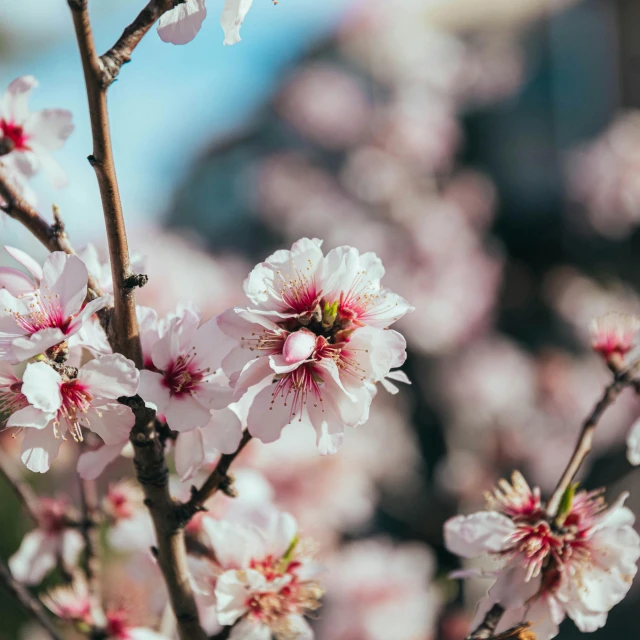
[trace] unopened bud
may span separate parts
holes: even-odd
[[[292,364],[305,361],[313,353],[316,343],[316,336],[306,329],[302,329],[289,335],[284,344],[282,353],[286,364]]]

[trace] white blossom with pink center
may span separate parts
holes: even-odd
[[[153,347],[151,355],[153,370],[141,371],[140,394],[144,400],[155,405],[159,413],[164,414],[167,423],[173,430],[184,432],[208,425],[211,420],[211,410],[224,408],[230,403],[232,392],[225,376],[219,368],[223,353],[222,346],[226,341],[225,337],[220,331],[214,318],[200,326],[200,315],[192,309],[186,308],[170,321],[166,332]]]
[[[624,366],[624,357],[637,346],[638,337],[640,333],[640,317],[633,315],[617,313],[609,313],[601,317],[595,319],[591,322],[590,329],[592,341],[592,349],[603,357],[608,362],[620,366]]]
[[[182,4],[178,4],[175,8],[165,13],[159,20],[157,30],[160,37],[163,41],[178,45],[190,42],[198,33],[206,16],[205,0],[186,0]],[[224,45],[231,45],[240,41],[240,28],[254,0],[225,0],[220,22],[224,32]]]
[[[86,304],[88,272],[86,266],[78,257],[61,252],[53,252],[47,258],[42,267],[25,253],[15,249],[7,249],[31,274],[34,280],[14,270],[0,272],[0,360],[22,362],[64,342],[76,334],[90,317],[108,304],[108,297],[96,298]]]
[[[27,399],[22,392],[22,380],[18,375],[18,367],[15,367],[6,362],[0,362],[0,415],[5,417],[5,420],[12,414],[27,406],[29,404]]]
[[[26,368],[21,391],[30,404],[10,415],[7,427],[17,427],[24,431],[22,446],[22,460],[31,471],[43,473],[48,470],[53,459],[57,457],[60,446],[67,433],[76,441],[83,441],[82,428],[87,428],[98,434],[107,446],[121,443],[126,439],[136,419],[130,408],[118,402],[118,398],[134,396],[137,392],[139,383],[139,373],[133,362],[118,354],[113,354],[90,361],[78,370],[76,378],[63,377],[45,362],[30,363]]]
[[[63,171],[51,156],[51,152],[60,149],[73,130],[72,115],[69,111],[61,109],[46,109],[31,113],[28,108],[28,101],[31,90],[39,85],[33,76],[22,76],[11,82],[4,94],[0,99],[0,165],[4,165],[19,176],[30,178],[42,169],[48,174],[54,187],[60,188],[67,185],[67,180]]]
[[[494,494],[488,496],[489,510],[466,516],[456,516],[445,523],[445,541],[449,550],[465,558],[488,555],[503,562],[487,598],[479,610],[476,621],[478,625],[487,609],[497,602],[510,612],[501,622],[500,629],[509,628],[515,619],[541,621],[534,629],[539,640],[546,640],[558,634],[558,624],[568,615],[582,632],[590,632],[604,626],[609,610],[626,596],[637,570],[636,563],[640,555],[640,538],[633,528],[635,518],[630,510],[623,506],[628,494],[623,494],[608,510],[599,492],[566,492],[558,516],[548,517],[538,489],[532,490],[521,475],[515,472],[511,484],[503,480]]]
[[[436,636],[436,625],[442,606],[442,597],[434,583],[435,561],[430,549],[417,543],[405,544],[394,544],[389,540],[380,538],[357,541],[346,545],[328,562],[325,582],[326,594],[318,631],[319,640],[427,640]]]
[[[405,358],[405,340],[399,333],[385,328],[411,309],[403,299],[380,288],[380,279],[385,271],[374,254],[361,255],[354,249],[342,246],[323,257],[319,241],[305,238],[295,243],[290,251],[278,251],[254,269],[245,282],[245,291],[250,301],[249,309],[235,308],[218,317],[218,325],[235,344],[221,364],[234,389],[234,399],[238,400],[248,393],[252,399],[247,416],[247,425],[250,433],[264,442],[277,440],[283,427],[292,422],[310,424],[316,431],[318,445],[322,453],[333,453],[341,443],[345,426],[356,426],[366,421],[375,385],[390,374],[391,369],[402,365]]]
[[[214,587],[213,595],[219,624],[233,627],[229,636],[230,640],[243,640],[247,638],[258,640],[312,640],[314,634],[303,616],[318,609],[322,590],[316,580],[319,571],[317,565],[306,555],[298,538],[298,529],[294,518],[288,514],[273,512],[264,526],[250,525],[204,519],[203,526],[215,555],[218,575],[213,584],[202,584],[203,589]]]
[[[87,587],[85,581],[77,580],[70,585],[62,585],[48,591],[41,599],[44,605],[56,616],[64,620],[76,622],[91,622],[91,603]]]
[[[47,498],[41,498],[37,508],[38,527],[25,535],[19,549],[9,560],[9,566],[15,579],[27,585],[38,585],[49,571],[57,565],[59,558],[69,567],[76,566],[80,554],[84,547],[83,537],[78,530],[68,527],[67,516],[68,505],[65,501]]]

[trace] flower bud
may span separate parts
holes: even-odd
[[[308,358],[314,352],[316,341],[316,336],[308,330],[302,329],[289,335],[284,344],[282,352],[284,359],[287,364],[292,364],[302,362]]]

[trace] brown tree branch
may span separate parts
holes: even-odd
[[[91,604],[92,624],[94,632],[99,632],[105,628],[107,621],[103,606],[101,577],[100,538],[98,526],[99,508],[99,503],[96,483],[92,480],[80,479],[81,518],[80,529],[85,545],[85,555],[83,568],[86,578]]]
[[[121,399],[121,401],[131,407],[136,415],[136,423],[130,435],[130,440],[134,448],[134,461],[137,478],[144,490],[145,504],[149,510],[153,520],[157,541],[154,551],[168,589],[170,601],[176,618],[181,640],[206,640],[206,635],[200,626],[197,608],[189,579],[184,531],[184,526],[176,519],[176,506],[170,494],[168,483],[169,474],[164,455],[164,447],[155,429],[155,412],[145,407],[142,399],[138,397]]]
[[[176,516],[178,521],[182,526],[186,525],[197,512],[206,510],[203,504],[219,490],[228,491],[230,494],[232,490],[232,480],[228,472],[231,465],[236,458],[252,438],[248,431],[245,431],[237,451],[231,454],[222,455],[216,467],[202,485],[200,489],[192,488],[191,497],[187,502],[180,504],[176,507]]]
[[[633,376],[638,366],[634,364],[628,369],[617,376],[611,384],[607,386],[602,396],[586,419],[583,423],[579,438],[574,451],[546,507],[547,514],[551,519],[557,515],[563,495],[572,482],[580,467],[592,448],[595,431],[600,420],[605,412],[616,400],[623,390],[629,386],[636,386]]]
[[[487,640],[493,637],[496,629],[506,609],[499,604],[494,604],[492,608],[486,614],[482,622],[465,640]]]
[[[8,567],[4,561],[0,561],[0,583],[10,595],[16,599],[21,604],[25,610],[36,618],[36,619],[53,640],[65,640],[58,631],[47,615],[42,605],[25,587],[15,580]]]
[[[103,66],[101,78],[102,86],[105,88],[112,84],[119,73],[122,65],[129,62],[133,51],[153,25],[162,15],[185,1],[186,0],[150,0],[131,24],[126,27],[117,42],[100,58]]]
[[[87,0],[67,0],[70,6],[84,73],[93,137],[93,154],[88,158],[95,170],[101,195],[110,253],[114,292],[113,342],[118,352],[133,360],[138,368],[142,368],[142,355],[137,321],[134,290],[126,285],[133,274],[130,263],[125,226],[118,188],[111,144],[103,63],[97,55],[87,8]],[[169,492],[168,475],[163,448],[155,430],[155,412],[145,407],[144,402],[137,396],[133,398],[122,398],[121,401],[131,407],[137,417],[130,436],[134,449],[134,461],[137,477],[144,491],[145,503],[151,514],[157,539],[156,556],[167,586],[169,597],[176,619],[181,640],[206,640],[206,635],[200,626],[197,608],[189,577],[183,529],[175,519],[175,505]]]
[[[87,8],[87,0],[68,0],[72,15],[84,73],[93,141],[93,154],[88,158],[96,173],[101,197],[109,247],[113,284],[114,312],[111,327],[111,337],[116,346],[116,350],[132,360],[139,367],[143,366],[136,311],[134,291],[126,286],[125,281],[134,275],[130,262],[126,232],[114,163],[108,114],[106,88],[102,87],[101,80],[103,65],[97,54]]]

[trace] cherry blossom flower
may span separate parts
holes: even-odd
[[[503,564],[484,604],[478,614],[479,624],[481,612],[496,603],[513,612],[500,623],[508,628],[515,617],[544,621],[535,629],[539,640],[546,640],[558,634],[558,624],[567,614],[582,632],[594,631],[605,624],[608,611],[625,597],[637,569],[636,562],[640,556],[640,537],[633,529],[634,517],[631,511],[623,506],[628,494],[623,494],[608,510],[599,492],[580,491],[574,494],[575,487],[566,492],[557,516],[551,518],[546,512],[538,489],[531,489],[521,475],[515,472],[511,484],[503,480],[494,494],[488,496],[489,510],[466,516],[456,516],[445,523],[445,541],[449,550],[465,558],[487,555],[501,560]]]
[[[167,637],[144,627],[134,627],[129,623],[127,613],[121,610],[111,610],[106,612],[107,621],[106,632],[108,640],[168,640]]]
[[[433,555],[427,547],[416,543],[399,545],[383,538],[357,541],[346,545],[327,563],[326,594],[317,636],[322,640],[404,640],[435,638],[436,624],[442,605],[442,598],[434,584],[435,563]]]
[[[160,18],[157,31],[162,40],[173,44],[185,44],[191,41],[198,33],[206,16],[205,0],[187,0],[183,3],[178,5],[173,9],[167,12]],[[220,22],[224,32],[224,45],[231,45],[240,41],[240,28],[254,0],[225,0]]]
[[[637,340],[640,333],[640,316],[615,313],[609,313],[601,317],[593,320],[590,327],[592,339],[592,349],[601,355],[608,363],[624,365],[623,357],[637,345]]]
[[[50,590],[41,598],[43,603],[53,614],[62,619],[75,622],[91,622],[91,602],[85,581],[76,580],[70,585],[62,585]]]
[[[221,571],[215,582],[215,598],[218,621],[223,626],[234,625],[229,638],[233,640],[248,638],[267,640],[273,636],[277,640],[310,640],[315,636],[303,616],[317,609],[322,591],[316,580],[319,568],[305,555],[298,537],[297,524],[291,515],[274,512],[267,525],[260,527],[206,519],[203,524]]]
[[[226,340],[218,328],[215,318],[199,327],[200,317],[193,309],[182,309],[179,315],[172,319],[166,332],[156,343],[152,350],[153,370],[146,370],[141,373],[140,394],[145,401],[155,404],[159,413],[164,414],[167,423],[173,430],[184,432],[208,425],[211,420],[211,410],[224,408],[229,404],[232,392],[224,375],[218,370],[222,353],[219,345]]]
[[[86,266],[78,257],[60,252],[53,252],[47,257],[42,268],[25,253],[15,249],[9,249],[10,253],[32,274],[33,280],[30,291],[27,276],[19,277],[16,272],[0,272],[0,360],[24,361],[64,342],[79,331],[83,324],[95,313],[108,304],[108,298],[100,297],[86,303],[88,272]]]
[[[88,428],[98,434],[107,445],[117,445],[126,440],[135,420],[132,409],[118,402],[119,397],[136,395],[139,382],[139,372],[131,361],[118,354],[112,354],[91,361],[79,369],[75,378],[64,378],[51,367],[43,362],[32,363],[27,366],[23,377],[22,392],[30,404],[12,414],[6,426],[22,428],[25,432],[22,444],[22,460],[29,469],[35,472],[46,472],[57,454],[67,432],[77,441],[83,441],[82,427]]]
[[[22,392],[22,379],[18,377],[16,373],[18,368],[11,365],[9,363],[0,361],[0,415],[7,417],[30,404]]]
[[[63,171],[51,156],[51,152],[61,148],[73,130],[72,115],[69,111],[61,109],[47,109],[35,112],[29,112],[27,104],[31,90],[39,85],[33,76],[22,76],[11,82],[0,101],[0,163],[6,166],[13,172],[29,179],[41,169],[48,173],[54,187],[63,187],[67,185],[67,180]]]
[[[38,527],[24,536],[19,550],[9,559],[9,567],[14,577],[19,581],[28,585],[38,585],[49,571],[55,567],[60,558],[67,566],[72,567],[76,565],[80,553],[84,547],[82,536],[78,530],[68,527],[67,516],[68,505],[65,501],[47,498],[41,498],[37,509]]]
[[[333,453],[342,442],[344,426],[355,426],[366,421],[376,382],[383,380],[393,368],[401,366],[406,358],[404,337],[387,326],[412,309],[403,299],[381,288],[380,281],[385,269],[373,253],[361,255],[354,249],[342,246],[323,257],[319,241],[304,238],[293,245],[291,251],[278,251],[253,270],[245,282],[245,290],[250,302],[249,309],[234,308],[218,317],[219,328],[236,343],[222,362],[222,367],[234,388],[234,399],[242,398],[245,393],[254,394],[246,420],[249,432],[264,442],[276,441],[285,425],[295,421],[314,426],[320,452]]]

